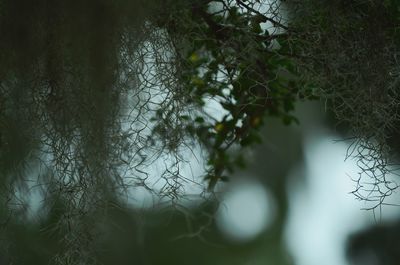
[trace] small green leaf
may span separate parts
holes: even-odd
[[[203,117],[196,117],[194,121],[197,123],[204,123],[205,121]]]

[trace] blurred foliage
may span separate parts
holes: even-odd
[[[4,232],[6,242],[12,238],[7,251],[13,255],[13,244],[28,235],[35,236],[43,226],[27,226],[30,192],[37,188],[44,199],[39,208],[48,215],[48,226],[57,231],[56,243],[44,243],[55,264],[96,264],[98,237],[103,236],[101,222],[109,228],[109,211],[113,211],[115,205],[125,205],[132,188],[139,187],[165,198],[176,208],[185,193],[185,182],[201,182],[206,179],[210,193],[219,181],[227,180],[235,169],[244,167],[246,150],[261,142],[261,130],[267,117],[276,117],[287,126],[298,121],[293,115],[294,105],[298,100],[322,97],[328,100],[340,121],[349,123],[356,141],[354,152],[364,173],[375,181],[372,185],[377,194],[365,197],[358,188],[354,193],[358,197],[382,204],[384,198],[392,193],[397,186],[387,179],[390,151],[385,139],[396,129],[398,101],[398,3],[394,1],[272,1],[268,6],[256,0],[141,1],[69,0],[0,0],[0,89],[0,161],[1,217],[6,228],[16,227]],[[190,180],[181,170],[187,159],[187,154],[198,148],[203,150],[204,176]],[[32,248],[32,255],[41,261],[44,250]],[[275,182],[274,188],[283,193],[285,180]],[[207,110],[210,102],[219,107],[217,113]],[[289,11],[290,24],[285,21],[282,6]],[[365,184],[360,176],[360,189]],[[201,195],[206,198],[210,194],[205,191]],[[280,205],[285,209],[285,202],[283,198]],[[156,189],[154,182],[163,184]]]
[[[363,1],[359,0],[343,1],[339,0],[331,1],[316,1],[312,0],[302,1],[290,0],[285,2],[289,5],[290,15],[290,26],[293,31],[297,32],[294,47],[293,55],[304,79],[316,89],[318,95],[326,100],[326,105],[334,114],[339,128],[346,128],[346,138],[352,142],[346,158],[355,159],[360,169],[360,176],[353,176],[357,188],[352,192],[357,198],[367,202],[367,208],[375,209],[386,203],[386,198],[392,194],[398,186],[395,179],[391,178],[391,173],[397,174],[394,165],[398,162],[396,151],[393,147],[391,138],[397,138],[399,128],[398,117],[400,103],[399,84],[400,79],[399,70],[399,32],[400,6],[398,1]]]
[[[360,231],[352,235],[348,240],[347,255],[350,261],[355,265],[364,264],[367,262],[378,265],[394,265],[399,263],[400,256],[398,251],[400,231],[400,224],[398,220],[391,223],[381,223],[365,230]]]
[[[303,92],[293,62],[279,51],[290,49],[285,43],[287,29],[278,13],[261,11],[262,6],[256,1],[105,1],[91,0],[85,1],[41,0],[33,2],[22,0],[0,0],[0,33],[2,37],[0,59],[0,164],[2,216],[6,228],[16,235],[5,233],[5,241],[38,233],[37,228],[21,227],[28,221],[33,190],[41,195],[40,211],[50,216],[49,225],[56,231],[58,244],[51,244],[54,264],[95,264],[95,245],[100,228],[93,224],[107,217],[111,204],[126,204],[125,199],[134,187],[143,187],[151,193],[168,199],[175,207],[185,192],[184,183],[189,179],[180,170],[187,163],[185,155],[200,146],[203,152],[205,178],[211,192],[218,181],[225,180],[235,167],[243,167],[245,160],[241,150],[260,141],[259,131],[266,116],[276,116],[287,125],[297,120],[292,116],[294,102],[300,97],[309,97]],[[206,110],[206,101],[215,101],[225,112],[223,119],[218,119]],[[267,22],[273,25],[273,31],[264,30],[260,25]],[[154,182],[163,184],[161,188],[154,188]],[[193,182],[203,182],[197,175]]]
[[[210,216],[204,215],[208,210],[204,208],[200,208],[190,214],[190,225],[188,221],[188,217],[180,212],[169,211],[156,213],[136,211],[114,208],[110,210],[108,218],[99,220],[94,224],[99,234],[92,243],[93,250],[89,259],[81,262],[96,262],[100,264],[161,264],[241,264],[249,262],[253,264],[264,264],[268,262],[274,262],[278,264],[292,264],[290,258],[276,239],[276,233],[265,233],[252,242],[245,244],[232,243],[224,238],[218,231],[215,225],[208,224]],[[50,220],[43,220],[41,224],[19,225],[15,224],[9,227],[8,232],[15,240],[7,245],[7,255],[2,255],[2,264],[47,264],[55,258],[60,252],[65,251],[65,246],[60,239],[60,235],[53,231],[54,227]],[[204,231],[188,234],[188,225],[195,228],[203,227]],[[83,252],[83,246],[77,246],[74,251]],[[74,262],[65,258],[64,262]],[[7,257],[11,257],[8,261]]]
[[[69,215],[66,202],[56,200],[49,212],[33,218],[29,221],[23,220],[19,222],[10,221],[3,232],[1,245],[5,248],[0,256],[2,264],[46,264],[57,261],[66,249],[81,254],[91,248],[90,255],[84,255],[89,259],[79,261],[87,263],[96,262],[100,264],[206,264],[262,264],[271,263],[283,265],[292,265],[293,261],[288,252],[284,240],[284,231],[288,209],[286,188],[288,173],[301,159],[301,136],[296,128],[287,128],[277,118],[265,120],[268,124],[262,134],[264,143],[256,147],[248,156],[252,157],[249,167],[245,170],[236,171],[232,178],[257,178],[268,187],[275,202],[275,218],[271,225],[253,240],[243,242],[230,240],[220,232],[215,223],[215,210],[224,206],[215,201],[205,202],[198,207],[177,209],[167,208],[133,209],[119,202],[109,202],[106,215],[100,212],[89,218],[85,218],[83,224],[88,230],[95,231],[88,246],[76,245],[72,248],[64,236],[65,231],[60,230],[59,221]],[[65,258],[62,262],[74,262]],[[72,226],[64,229],[77,229]],[[271,143],[279,148],[271,147]]]

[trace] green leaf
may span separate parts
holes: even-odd
[[[199,116],[200,117],[196,117],[194,121],[197,123],[204,123],[205,122],[204,118]]]

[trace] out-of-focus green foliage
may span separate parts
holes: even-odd
[[[302,1],[291,0],[285,2],[289,5],[291,21],[290,28],[296,32],[296,43],[293,55],[301,72],[301,76],[316,89],[320,97],[326,99],[327,106],[335,115],[339,125],[345,125],[348,129],[346,135],[353,143],[348,151],[347,157],[356,159],[360,172],[360,176],[353,176],[357,186],[353,193],[358,198],[368,202],[367,208],[374,209],[384,204],[386,197],[390,196],[397,188],[396,181],[390,178],[390,173],[396,173],[392,165],[397,163],[396,155],[388,140],[393,137],[397,138],[400,100],[399,87],[400,75],[399,54],[399,22],[400,14],[398,1],[361,1],[357,0],[347,1],[316,1],[312,0]]]
[[[108,204],[106,216],[100,212],[83,221],[85,228],[96,232],[88,245],[76,245],[71,251],[79,253],[90,250],[88,262],[103,264],[161,264],[229,264],[240,265],[244,263],[260,264],[273,263],[283,265],[293,264],[284,241],[284,231],[288,210],[287,194],[286,190],[288,177],[288,173],[301,157],[301,136],[297,130],[283,125],[276,119],[266,119],[268,125],[262,133],[264,144],[256,146],[247,170],[237,172],[233,178],[240,176],[258,178],[262,184],[268,187],[276,204],[273,223],[252,241],[231,241],[220,232],[215,223],[215,211],[217,207],[226,207],[215,202],[209,202],[193,208],[184,208],[182,212],[169,208],[156,211],[130,208],[117,202]],[[48,213],[29,222],[25,220],[18,222],[11,220],[2,232],[0,242],[3,247],[0,263],[22,265],[28,263],[33,265],[54,262],[57,257],[71,247],[64,238],[65,230],[60,230],[59,221],[69,215],[64,202],[55,200],[53,206]],[[279,150],[270,147],[271,143],[279,146]],[[57,260],[61,262],[73,262],[66,260]],[[72,226],[65,229],[77,229]]]
[[[398,219],[396,222],[382,223],[377,224],[365,230],[359,231],[351,236],[348,241],[347,248],[347,255],[352,264],[357,265],[364,264],[366,260],[373,259],[375,264],[380,265],[393,265],[397,264],[400,257],[397,248],[399,243],[400,227]]]
[[[280,14],[263,11],[259,1],[129,1],[125,0],[109,1],[41,0],[33,2],[24,0],[0,0],[0,165],[2,216],[3,224],[29,221],[29,195],[33,189],[41,195],[40,210],[45,213],[63,212],[50,219],[61,240],[60,252],[52,259],[59,264],[93,264],[93,238],[97,237],[99,228],[93,224],[106,217],[112,203],[121,203],[134,187],[142,187],[152,193],[166,197],[175,205],[185,190],[183,183],[189,179],[179,171],[186,160],[185,154],[196,147],[201,148],[205,157],[204,174],[193,181],[202,183],[205,178],[211,191],[218,181],[227,179],[227,174],[244,164],[243,149],[261,141],[259,131],[266,116],[276,116],[286,124],[296,121],[292,114],[294,103],[303,94],[293,62],[285,54],[290,47],[286,43],[288,29],[280,20]],[[222,120],[205,110],[207,101],[212,100],[224,110]],[[262,28],[262,22],[274,26],[268,31]],[[154,182],[163,184],[161,188],[153,189]],[[13,237],[6,233],[6,241]]]
[[[396,188],[387,178],[390,151],[386,140],[396,128],[398,108],[398,34],[399,10],[397,1],[284,1],[291,23],[284,22],[278,0],[267,5],[257,0],[142,1],[70,0],[0,0],[0,165],[1,213],[2,223],[21,227],[27,218],[28,193],[38,186],[43,199],[41,210],[48,213],[46,222],[57,230],[59,246],[48,247],[57,254],[51,259],[59,264],[95,264],[95,238],[102,235],[101,227],[92,224],[107,220],[111,205],[120,205],[133,187],[142,187],[152,193],[166,197],[175,205],[185,191],[182,164],[187,163],[185,155],[197,147],[204,151],[204,174],[196,182],[206,180],[210,192],[219,181],[225,181],[235,168],[243,167],[245,163],[244,150],[261,141],[260,131],[267,116],[276,117],[287,125],[297,121],[292,112],[296,101],[320,96],[328,100],[340,121],[348,122],[357,140],[357,152],[361,169],[375,180],[373,187],[378,187],[378,197],[367,198],[379,203]],[[37,233],[37,229],[28,227],[21,235],[5,232],[5,239]],[[159,174],[155,182],[164,184],[156,191],[151,180],[153,174]],[[206,110],[213,101],[218,113]],[[354,193],[361,198],[366,198],[358,190]]]

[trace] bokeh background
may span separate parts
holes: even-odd
[[[236,172],[230,181],[218,185],[214,199],[193,198],[175,207],[143,201],[149,199],[145,194],[137,195],[131,210],[111,206],[108,219],[92,225],[105,227],[102,234],[93,241],[99,260],[105,264],[283,264],[309,265],[318,264],[335,265],[360,264],[383,265],[398,264],[399,225],[400,209],[396,206],[366,211],[362,209],[365,203],[357,200],[351,192],[355,187],[354,179],[357,175],[357,166],[351,158],[343,160],[350,144],[332,119],[324,112],[324,105],[319,102],[301,103],[296,107],[300,125],[285,126],[275,119],[267,120],[263,135],[263,143],[245,156],[250,163],[246,169]],[[30,221],[13,222],[8,224],[5,232],[14,242],[3,242],[11,256],[18,257],[15,264],[47,264],[62,246],[58,232],[52,229],[54,220],[63,214],[61,205],[56,211],[45,214],[38,212],[39,197],[32,196],[29,209]],[[9,264],[4,259],[0,264]]]
[[[76,246],[75,252],[93,249],[93,259],[104,265],[152,264],[251,265],[263,264],[286,265],[400,265],[400,208],[396,205],[400,197],[394,193],[386,202],[390,204],[370,210],[367,201],[360,201],[352,193],[357,187],[356,182],[359,171],[356,161],[347,155],[354,145],[342,125],[338,125],[332,114],[326,110],[325,102],[314,101],[296,104],[294,115],[300,122],[286,127],[279,119],[265,118],[261,144],[243,154],[248,166],[235,172],[228,182],[218,183],[214,194],[203,192],[206,184],[203,178],[201,150],[194,149],[186,154],[187,165],[181,170],[187,181],[183,183],[186,194],[172,203],[170,198],[156,197],[143,188],[138,187],[128,190],[126,204],[107,205],[107,214],[90,223],[98,233],[85,242],[92,246]],[[39,265],[52,263],[56,254],[61,252],[65,246],[57,222],[68,214],[61,200],[51,198],[54,203],[50,209],[41,207],[44,199],[35,185],[35,176],[38,172],[38,168],[32,168],[32,178],[24,187],[29,193],[16,190],[15,197],[21,199],[23,218],[12,218],[1,220],[0,264],[27,265]],[[216,115],[221,113],[220,105],[208,102],[209,113]],[[148,167],[155,177],[158,172],[158,161]],[[16,41],[24,51],[29,45],[17,36]],[[165,185],[155,178],[150,186],[157,189]],[[391,141],[395,150],[399,146],[396,133]],[[25,142],[14,145],[29,150]],[[0,208],[1,216],[7,216],[6,209]],[[7,133],[14,134],[11,127]],[[73,47],[78,52],[81,47]],[[102,58],[106,66],[107,58]],[[24,10],[28,15],[31,10]],[[22,58],[25,54],[17,54]],[[263,27],[271,26],[266,23]]]

